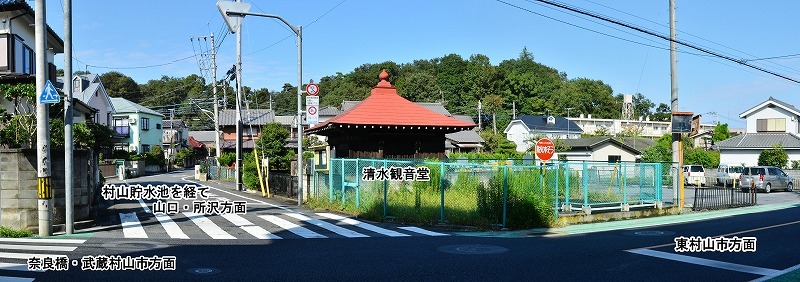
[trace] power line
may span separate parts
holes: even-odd
[[[774,57],[761,58],[746,60],[747,61],[754,61],[765,60],[778,59],[791,58],[795,57],[800,56],[800,54],[793,54],[791,55],[776,56]]]
[[[543,3],[578,13],[622,26],[669,41],[673,41],[670,37],[642,28],[627,24],[617,20],[612,19],[578,8],[573,7],[565,4],[544,0],[535,0]],[[676,43],[716,57],[731,61],[772,75],[781,78],[800,84],[800,81],[755,65],[749,64],[745,61],[741,59],[737,59],[691,44],[675,39],[674,42]]]

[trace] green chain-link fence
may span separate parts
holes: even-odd
[[[535,165],[527,160],[471,163],[466,162],[452,163],[418,160],[332,159],[328,171],[314,171],[311,200],[314,204],[351,211],[376,220],[388,219],[425,224],[446,223],[486,227],[495,226],[522,228],[549,226],[562,210],[566,212],[652,206],[661,201],[661,164],[639,163],[563,162]]]

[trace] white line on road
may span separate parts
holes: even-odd
[[[214,239],[237,239],[225,231],[210,220],[201,214],[187,212],[182,213],[189,218],[202,230],[207,234]]]
[[[120,218],[122,227],[123,227],[123,231],[125,238],[148,238],[146,233],[137,217],[135,213],[119,213]]]
[[[0,262],[0,270],[4,270],[23,271],[40,272],[44,272],[44,270],[29,270],[27,264],[22,264],[8,263]],[[0,276],[0,281],[6,281],[4,277]]]
[[[27,259],[25,260],[35,257],[41,259],[48,257],[55,259],[58,257],[62,257],[64,255],[44,254],[22,253],[21,253],[0,252],[0,258],[17,259]]]
[[[761,282],[770,280],[774,278],[793,271],[800,269],[800,264],[794,266],[763,277],[758,279],[753,280],[750,282]]]
[[[0,276],[0,281],[7,282],[27,282],[34,281],[34,278],[17,277],[5,276]]]
[[[168,215],[161,213],[157,214],[154,214],[157,219],[170,237],[177,239],[189,239],[188,235],[185,234],[180,228]],[[140,205],[149,213],[153,213],[142,199],[138,199]]]
[[[73,251],[78,247],[70,246],[54,246],[32,245],[24,245],[4,244],[0,244],[0,249],[15,250],[33,250],[42,251],[40,250],[49,251],[58,251],[69,252]]]
[[[273,215],[260,215],[259,217],[268,221],[276,225],[304,238],[328,238],[321,234],[317,233],[293,223]]]
[[[343,217],[335,214],[327,213],[316,213],[319,215],[331,219],[337,220],[343,223],[361,228],[378,233],[392,237],[411,236],[409,235],[390,230],[382,228],[366,223],[349,218]]]
[[[780,271],[777,270],[745,265],[738,264],[719,261],[700,258],[677,254],[658,251],[647,249],[637,249],[635,250],[629,250],[628,252],[654,257],[671,260],[694,264],[728,270],[754,274],[761,275],[770,275]]]
[[[236,214],[221,214],[221,216],[250,234],[259,239],[281,239],[281,238],[269,232],[261,227],[255,225],[248,220]]]
[[[0,243],[5,242],[29,243],[54,243],[77,244],[82,244],[87,240],[77,239],[67,239],[45,238],[40,239],[32,238],[0,238]]]
[[[351,238],[360,237],[369,237],[369,236],[347,229],[318,219],[314,219],[301,214],[293,213],[286,213],[285,215],[304,221],[317,226],[331,231],[340,235]]]
[[[409,231],[421,234],[432,236],[448,236],[448,234],[440,233],[431,231],[416,227],[398,227],[398,228]]]
[[[253,223],[246,219],[236,214],[231,214],[227,213],[229,214],[220,214],[220,217],[221,216],[229,221],[235,225],[240,227],[243,226],[249,226],[254,225]]]

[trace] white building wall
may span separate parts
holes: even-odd
[[[517,120],[518,121],[512,121],[506,133],[506,138],[513,142],[517,145],[517,152],[525,152],[531,144],[527,140],[529,133],[525,126],[524,126],[522,122]]]
[[[592,160],[597,161],[608,161],[608,156],[615,155],[621,156],[621,161],[626,162],[632,162],[636,160],[636,155],[627,150],[617,146],[611,143],[606,143],[596,148],[593,153]]]
[[[747,125],[746,130],[747,133],[757,133],[757,119],[780,118],[786,118],[786,132],[798,135],[798,122],[796,117],[795,120],[792,120],[793,114],[780,107],[764,107],[760,109],[747,116],[746,121]]]
[[[110,116],[110,106],[107,101],[108,101],[103,95],[102,91],[98,88],[97,93],[92,93],[92,98],[90,98],[88,105],[98,110],[98,112],[96,115],[97,123],[104,125],[109,126],[110,122],[109,120]]]
[[[761,151],[759,150],[720,150],[720,164],[743,164],[746,166],[756,166],[758,161],[758,157]]]

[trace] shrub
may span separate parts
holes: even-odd
[[[6,227],[0,227],[0,237],[5,238],[14,238],[29,237],[33,235],[32,231],[26,230],[16,230]]]
[[[235,153],[227,152],[229,153],[225,153],[218,157],[218,161],[221,166],[229,166],[229,167],[233,165],[236,159],[236,157]]]

